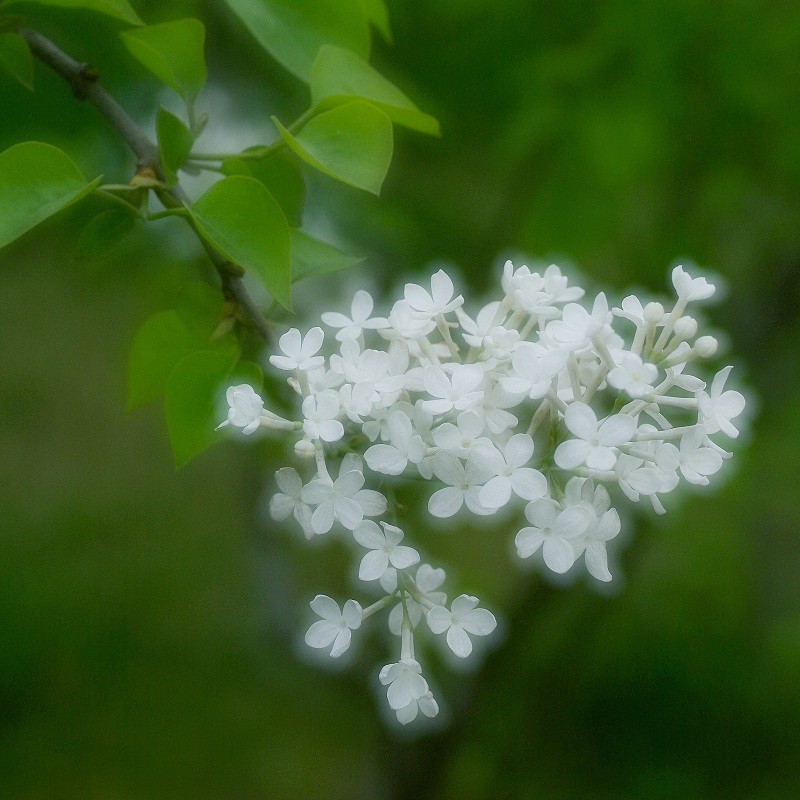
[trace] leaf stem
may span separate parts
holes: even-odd
[[[165,178],[157,146],[134,121],[127,112],[99,83],[99,73],[87,63],[80,63],[64,52],[48,38],[28,27],[19,27],[18,32],[28,43],[31,53],[62,78],[70,85],[76,98],[89,100],[109,121],[123,138],[136,157],[138,172],[145,173],[149,170],[161,180]],[[240,304],[260,335],[269,342],[273,337],[271,326],[242,281],[241,277],[224,256],[216,250],[199,234],[189,215],[188,219],[220,277],[224,292],[232,297]],[[178,207],[190,205],[190,200],[177,183],[169,192]],[[162,202],[167,193],[161,191],[160,195]]]

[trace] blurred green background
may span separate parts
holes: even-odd
[[[125,362],[133,333],[150,312],[168,307],[187,280],[213,279],[194,239],[167,220],[99,264],[76,259],[74,233],[88,206],[73,207],[0,254],[0,499],[0,797],[13,799],[226,800],[230,798],[459,798],[746,798],[776,800],[800,797],[800,468],[800,302],[800,6],[794,2],[471,0],[392,0],[393,47],[375,41],[374,63],[443,124],[441,140],[396,130],[397,153],[380,200],[315,179],[308,213],[370,259],[347,279],[349,289],[391,281],[407,271],[429,272],[432,259],[451,260],[475,292],[497,283],[497,256],[513,251],[577,264],[592,284],[664,293],[668,266],[687,258],[723,277],[728,295],[707,316],[729,334],[727,362],[758,397],[749,445],[736,454],[736,471],[722,488],[692,497],[664,518],[634,517],[612,593],[599,594],[587,580],[559,588],[515,569],[507,544],[514,531],[466,531],[429,540],[429,552],[505,618],[506,637],[475,673],[455,674],[436,664],[437,694],[446,698],[448,727],[416,737],[387,727],[377,709],[374,672],[392,658],[380,633],[371,637],[344,673],[322,670],[299,657],[308,601],[316,591],[348,597],[344,555],[333,548],[311,549],[264,518],[264,502],[283,454],[275,443],[224,442],[176,473],[159,405],[124,414]],[[208,140],[240,147],[271,140],[270,113],[289,119],[307,105],[306,90],[265,55],[221,2],[133,2],[147,22],[198,15],[208,27],[209,87],[199,103],[210,112]],[[134,163],[109,126],[39,64],[34,95],[0,75],[0,150],[22,139],[46,140],[68,151],[87,175],[125,182]],[[112,19],[29,5],[30,21],[76,57],[99,67],[104,83],[147,126],[162,98],[155,83],[119,45]],[[313,288],[299,295],[298,308],[315,308]]]

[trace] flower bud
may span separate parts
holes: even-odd
[[[708,358],[713,356],[717,352],[718,346],[718,342],[716,338],[712,336],[703,336],[698,338],[694,345],[695,352],[702,358]]]
[[[294,448],[295,454],[298,458],[308,460],[313,459],[315,455],[315,447],[313,443],[307,439],[300,439],[295,444]]]
[[[648,302],[644,308],[643,312],[644,320],[649,324],[658,324],[663,320],[665,313],[663,305],[658,302]]]
[[[695,319],[689,316],[683,316],[676,321],[674,327],[674,335],[681,341],[687,341],[697,334],[698,325]]]

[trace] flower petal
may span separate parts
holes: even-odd
[[[314,612],[323,619],[338,622],[341,617],[341,611],[336,601],[329,597],[324,595],[317,595],[309,604]]]
[[[575,553],[573,548],[569,542],[558,536],[550,536],[545,538],[543,546],[543,557],[546,565],[554,572],[562,574],[571,568],[575,560]]]
[[[311,625],[305,636],[305,642],[310,646],[316,648],[321,648],[326,647],[332,643],[341,629],[337,624],[328,620],[319,620]]]
[[[371,550],[364,555],[360,564],[359,571],[359,579],[365,581],[370,581],[379,579],[386,570],[389,565],[389,557],[387,553],[381,550]]]
[[[465,631],[474,635],[488,635],[496,628],[497,624],[496,619],[492,613],[486,609],[480,608],[476,608],[462,619],[461,624]]]
[[[454,654],[461,658],[467,658],[471,653],[473,648],[472,643],[468,635],[462,627],[458,626],[451,626],[447,633],[447,641],[448,645]]]
[[[372,550],[383,548],[387,542],[384,533],[374,521],[368,520],[363,520],[353,531],[353,535],[356,541],[364,547]]]
[[[443,518],[451,517],[459,511],[463,504],[464,498],[464,494],[462,491],[452,487],[446,487],[437,491],[429,498],[428,507],[429,513],[436,517]]]
[[[419,554],[414,548],[402,545],[394,548],[389,555],[389,561],[396,569],[405,569],[419,562],[420,558]]]

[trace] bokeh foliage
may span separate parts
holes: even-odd
[[[175,473],[162,411],[152,405],[125,415],[125,365],[135,331],[155,309],[169,309],[189,281],[214,280],[194,238],[168,226],[127,238],[119,253],[87,262],[76,250],[84,206],[68,209],[0,254],[3,387],[0,393],[0,642],[0,796],[15,798],[540,798],[786,798],[800,794],[800,542],[800,496],[794,489],[800,434],[798,275],[800,242],[800,10],[792,3],[585,0],[566,4],[517,0],[390,1],[393,46],[373,46],[373,64],[443,123],[441,140],[396,129],[394,160],[379,199],[321,180],[314,184],[314,214],[369,259],[350,273],[351,287],[385,284],[440,257],[457,263],[473,292],[493,286],[500,252],[574,261],[595,284],[663,291],[667,266],[684,257],[715,270],[728,284],[727,299],[708,313],[730,336],[730,352],[759,399],[749,448],[736,454],[737,470],[723,490],[691,498],[661,521],[637,517],[621,559],[619,593],[599,596],[589,584],[556,588],[515,570],[507,552],[511,532],[482,528],[433,538],[429,552],[457,569],[459,582],[505,610],[507,637],[478,673],[444,680],[451,725],[438,734],[409,741],[387,731],[365,686],[385,653],[382,643],[367,644],[345,674],[323,672],[298,658],[303,605],[317,589],[346,595],[343,552],[306,548],[263,518],[263,493],[283,455],[274,440],[259,447],[222,444]],[[197,15],[207,29],[208,86],[197,105],[210,113],[208,134],[236,138],[240,147],[274,137],[270,115],[292,118],[308,105],[307,89],[269,58],[223,4],[133,2],[148,24]],[[0,76],[0,151],[23,138],[49,142],[69,152],[84,175],[129,178],[133,160],[103,120],[44,69],[36,69],[34,95]],[[31,23],[100,70],[104,83],[145,124],[164,101],[153,79],[116,40],[116,22],[88,13],[29,5]],[[339,290],[344,273],[297,296],[298,315]]]

